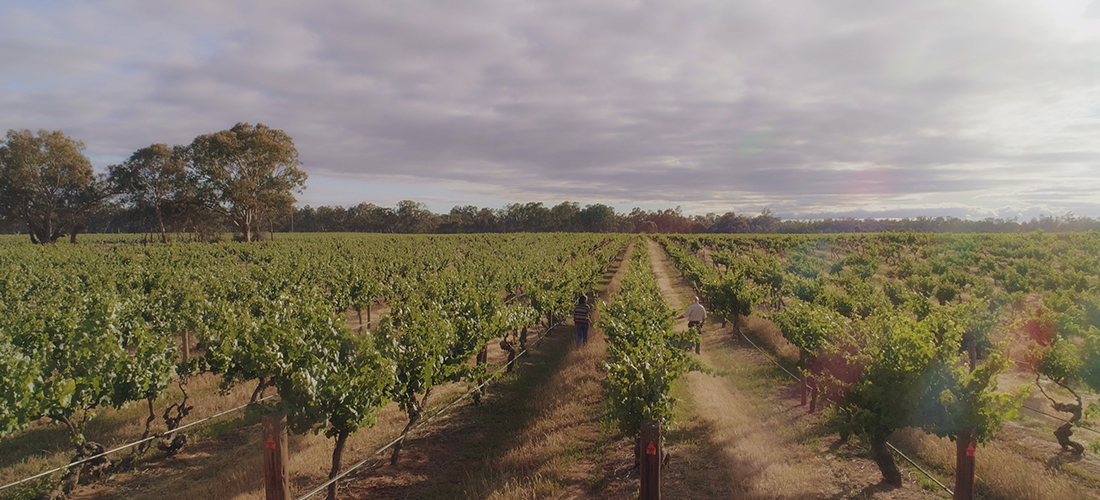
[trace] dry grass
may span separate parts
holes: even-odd
[[[605,433],[601,432],[599,420],[604,392],[601,382],[605,376],[601,366],[606,350],[604,335],[593,329],[587,347],[571,350],[548,380],[530,395],[533,408],[533,416],[499,456],[487,461],[484,468],[476,473],[471,482],[471,498],[486,498],[496,500],[512,500],[542,498],[584,498],[593,494],[597,498],[609,498],[622,493],[609,490],[601,472],[602,455],[599,448],[608,445]],[[626,261],[622,261],[600,295],[601,299],[608,300],[611,293],[615,293],[626,267]]]
[[[477,479],[477,490],[487,492],[485,496],[474,497],[498,500],[528,498],[544,498],[571,483],[583,482],[585,466],[577,467],[577,462],[586,460],[570,450],[589,448],[598,438],[598,419],[602,386],[598,366],[606,347],[602,335],[591,335],[588,347],[571,351],[563,360],[560,370],[553,374],[545,385],[532,394],[535,416],[502,455],[491,462],[486,476]],[[496,488],[503,482],[505,488]]]
[[[790,364],[796,363],[799,359],[799,353],[798,348],[783,337],[781,331],[770,321],[762,317],[754,315],[742,318],[742,332],[751,337],[766,350]]]
[[[1084,488],[1067,474],[1046,466],[1041,456],[1026,457],[1006,443],[994,441],[980,447],[976,468],[976,491],[978,498],[990,500],[1068,500],[1100,498],[1100,492],[1093,488]],[[955,443],[947,439],[931,436],[917,429],[905,429],[895,434],[892,441],[903,451],[910,452],[942,473],[950,480],[953,475],[955,459]]]
[[[0,442],[0,483],[17,480],[67,463],[72,454],[68,438],[68,432],[61,426],[42,421],[21,433]],[[86,434],[90,440],[112,447],[136,440],[143,433],[147,409],[144,404],[133,404],[120,410],[108,409],[100,411],[89,423]],[[219,377],[203,375],[191,379],[187,387],[193,409],[189,420],[223,411],[244,404],[249,400],[253,387],[238,386],[224,395],[219,392]],[[152,432],[162,432],[166,429],[160,416],[170,401],[178,401],[181,395],[174,385],[154,406],[157,418],[152,427]],[[154,448],[146,454],[145,462],[153,462],[163,459],[163,453]],[[192,441],[200,440],[207,436],[209,431],[201,428],[189,434]],[[225,420],[231,422],[243,421],[241,413],[226,415]],[[119,459],[130,451],[122,451],[111,458]]]

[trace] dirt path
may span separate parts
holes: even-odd
[[[910,499],[938,497],[911,484],[901,490],[888,490],[880,485],[878,471],[869,460],[857,457],[851,464],[846,451],[835,447],[822,450],[816,441],[820,436],[816,418],[805,415],[790,384],[777,377],[774,370],[760,354],[734,340],[730,328],[721,326],[718,318],[709,318],[704,327],[700,361],[719,372],[717,376],[694,372],[685,375],[675,395],[682,400],[677,422],[668,435],[673,459],[665,471],[667,480],[665,490],[669,498],[812,499],[873,498]],[[679,311],[690,304],[693,293],[657,242],[646,240],[653,270],[668,304]],[[686,329],[686,320],[679,320],[674,328]]]

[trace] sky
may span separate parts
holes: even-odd
[[[785,218],[945,216],[1022,218],[1051,214],[1100,215],[1100,0],[665,0],[264,1],[258,0],[122,1],[0,0],[0,129],[61,130],[86,144],[86,154],[100,171],[152,143],[181,144],[246,121],[284,130],[293,138],[309,180],[299,205],[353,205],[364,201],[386,206],[411,198],[440,213],[456,205],[502,206],[516,202],[608,203],[620,210],[681,207],[685,213],[757,213],[766,208]]]

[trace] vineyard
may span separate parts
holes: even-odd
[[[435,388],[453,380],[479,384],[490,376],[483,363],[469,364],[495,338],[513,354],[523,351],[534,330],[549,328],[566,315],[577,295],[590,292],[624,242],[622,237],[569,235],[565,236],[433,237],[312,237],[258,245],[239,244],[151,246],[115,245],[36,247],[15,244],[3,248],[2,316],[0,430],[7,436],[47,419],[66,429],[76,458],[95,456],[105,449],[87,430],[99,411],[137,406],[148,408],[144,437],[157,425],[163,435],[187,422],[193,407],[188,398],[188,382],[202,375],[216,375],[223,393],[249,383],[256,403],[271,389],[294,432],[323,432],[335,441],[331,475],[341,469],[343,444],[351,434],[374,423],[379,408],[396,401],[408,419],[402,437],[422,418]],[[76,467],[59,482],[49,477],[22,487],[24,497],[52,487],[55,498],[75,487],[82,469],[94,475],[95,467]],[[169,456],[187,445],[186,433],[167,437],[157,445]],[[125,459],[138,461],[152,442],[147,441]],[[382,304],[387,314],[375,320],[370,313]],[[402,447],[399,439],[391,454],[398,461]],[[349,328],[347,318],[355,318],[359,328]],[[107,468],[108,460],[89,462]]]
[[[646,419],[677,430],[677,388],[688,373],[725,377],[692,353],[701,333],[676,327],[676,315],[658,282],[645,240],[624,235],[556,234],[413,236],[296,235],[266,242],[145,245],[135,238],[104,237],[87,244],[36,246],[13,240],[0,241],[0,433],[0,484],[32,478],[0,491],[0,498],[62,498],[97,478],[147,468],[211,440],[212,431],[190,426],[242,402],[237,427],[254,426],[260,413],[284,414],[292,436],[323,435],[330,440],[324,471],[334,480],[351,464],[382,453],[395,465],[416,449],[408,435],[457,404],[479,405],[494,381],[514,371],[518,361],[567,318],[578,296],[594,297],[610,267],[622,265],[620,289],[597,303],[595,324],[603,337],[582,362],[603,404],[585,410],[605,428],[592,447],[614,449],[631,444]],[[978,446],[978,498],[1047,498],[1003,491],[981,460],[1010,426],[1018,432],[1025,414],[1040,421],[1024,430],[1064,451],[1034,459],[1036,469],[1088,487],[1062,498],[1090,498],[1100,481],[1100,470],[1091,457],[1100,447],[1088,421],[1100,412],[1100,235],[1035,233],[1010,235],[849,234],[822,236],[658,236],[655,241],[707,306],[713,323],[728,321],[732,328],[707,330],[731,338],[762,341],[779,366],[793,374],[805,413],[817,416],[826,432],[865,447],[887,485],[903,484],[893,445],[914,432]],[[630,473],[628,468],[591,481],[590,493],[599,498]],[[291,481],[295,495],[324,490],[335,499],[336,481]],[[34,437],[47,434],[52,452],[42,457]],[[949,480],[955,473],[953,463],[930,467]],[[359,443],[377,425],[391,434]],[[106,450],[132,441],[135,445],[104,456]]]
[[[1100,449],[1099,435],[1084,420],[1100,411],[1095,398],[1100,385],[1100,297],[1097,284],[1100,267],[1100,234],[932,235],[906,233],[871,235],[734,237],[688,236],[661,237],[660,241],[677,266],[717,314],[732,321],[735,335],[750,314],[766,319],[782,338],[772,343],[774,353],[785,356],[787,365],[799,373],[801,396],[811,412],[824,407],[826,420],[845,440],[854,435],[866,443],[887,484],[901,485],[902,479],[887,440],[899,430],[914,428],[961,443],[959,449],[991,442],[1007,421],[1026,411],[1053,419],[1059,425],[1045,440],[1056,440],[1063,451],[1035,469],[1054,468],[1095,481],[1095,464],[1077,461],[1087,448]],[[978,493],[1016,499],[1019,494],[994,494],[995,487],[982,482],[979,471]]]

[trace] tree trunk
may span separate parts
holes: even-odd
[[[335,448],[332,457],[332,467],[328,479],[331,480],[339,474],[341,466],[342,458],[347,438],[349,434],[348,431],[341,431],[337,434]],[[335,500],[337,485],[334,481],[328,488],[327,500]]]
[[[1036,374],[1036,379],[1035,383],[1051,403],[1052,406],[1056,411],[1070,413],[1071,417],[1068,422],[1054,431],[1055,436],[1064,451],[1069,451],[1078,456],[1083,454],[1084,448],[1081,444],[1073,441],[1070,438],[1073,434],[1072,428],[1074,423],[1082,419],[1084,406],[1082,400],[1078,393],[1067,385],[1057,380],[1051,380],[1056,384],[1067,390],[1074,396],[1076,403],[1061,403],[1056,401],[1047,394],[1040,383],[1040,376]]]
[[[391,456],[391,465],[396,465],[399,459],[399,455],[408,434],[421,417],[432,388],[428,388],[421,401],[417,402],[414,395],[410,396],[413,398],[414,409],[409,418],[409,422],[401,434],[400,438],[394,446],[394,450]]]
[[[152,397],[146,398],[148,410],[149,413],[145,425],[145,429],[141,438],[144,439],[149,436],[152,422],[156,419],[153,406],[154,402]],[[150,447],[153,441],[147,441],[140,444],[134,449],[134,456],[142,456]]]
[[[268,386],[268,382],[265,377],[261,377],[250,399],[250,403],[257,403],[262,396]]]
[[[502,350],[509,352],[506,364],[507,365],[506,372],[510,373],[514,370],[515,365],[514,361],[516,357],[516,350],[506,338],[499,343]]]
[[[410,417],[406,426],[402,432],[398,441],[394,444],[390,462],[391,465],[396,465],[399,459],[400,453],[403,447],[403,444],[409,432],[419,419],[420,415],[418,410],[415,414]]]
[[[883,481],[887,484],[896,487],[902,487],[902,476],[889,450],[888,450],[885,436],[881,437],[877,437],[872,440],[872,455],[883,476]]]
[[[162,210],[161,210],[159,205],[156,205],[155,211],[158,221],[158,225],[160,233],[161,239],[161,243],[168,243],[168,237],[163,218]]]
[[[1054,430],[1054,434],[1063,451],[1068,451],[1075,455],[1081,456],[1084,452],[1084,446],[1070,439],[1073,434],[1072,428],[1074,424],[1070,423],[1066,423]]]

